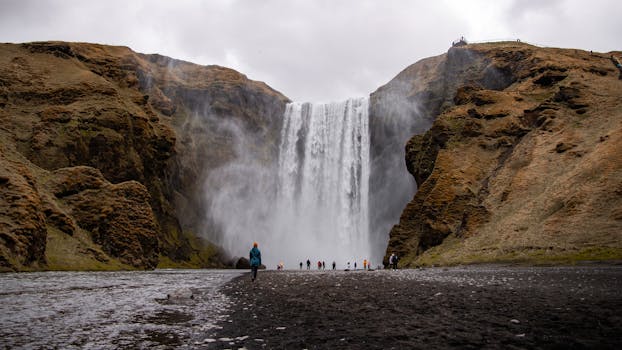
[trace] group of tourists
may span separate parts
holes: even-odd
[[[367,270],[371,270],[372,267],[371,262],[366,259],[364,259],[363,264],[363,269]],[[317,269],[320,270],[324,270],[326,269],[326,265],[325,261],[317,261]],[[311,261],[307,258],[306,265],[307,270],[311,270]],[[332,263],[332,270],[336,270],[337,266],[336,262],[334,260]],[[350,270],[351,266],[351,262],[347,262],[347,266],[346,270]],[[304,269],[303,268],[303,262],[300,262],[299,265],[300,270]],[[357,269],[357,264],[355,260],[354,265],[354,269]]]
[[[249,260],[251,268],[251,278],[253,282],[257,279],[257,271],[261,264],[261,254],[257,242],[253,242],[253,247],[249,253]],[[396,270],[398,266],[399,257],[393,252],[389,258],[389,265],[391,269]],[[364,258],[363,263],[363,270],[371,270],[372,268],[371,262]],[[325,261],[318,261],[317,266],[318,270],[325,270],[326,266]],[[311,260],[307,258],[306,263],[307,270],[311,269]],[[285,265],[281,262],[277,265],[277,270],[283,270]],[[332,270],[336,270],[337,266],[335,260],[332,263]],[[348,260],[346,272],[351,269],[351,264]],[[357,270],[357,262],[354,260],[354,270]],[[303,262],[299,262],[299,266],[302,271],[303,268]]]

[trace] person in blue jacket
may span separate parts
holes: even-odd
[[[253,283],[257,276],[257,271],[259,267],[261,264],[261,253],[256,242],[253,243],[253,248],[250,250],[249,255],[249,259],[251,267],[252,277],[252,282],[253,280]]]

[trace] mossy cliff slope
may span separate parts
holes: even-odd
[[[430,129],[411,138],[406,147],[406,165],[418,184],[418,191],[401,215],[400,221],[391,231],[387,254],[397,252],[404,266],[502,261],[540,262],[615,259],[622,259],[622,81],[611,57],[620,57],[620,52],[601,54],[569,49],[540,48],[521,43],[492,43],[456,47],[438,58],[433,71],[425,69],[424,74],[431,75],[420,93],[429,95],[420,106],[427,117],[437,115]],[[406,75],[422,63],[417,63],[395,79],[416,81]]]
[[[44,42],[38,43],[0,45],[0,231],[0,270],[61,269],[152,268],[162,260],[169,266],[213,266],[219,264],[214,249],[195,235],[203,221],[192,209],[201,196],[197,195],[206,173],[234,156],[235,141],[231,133],[214,126],[219,121],[226,120],[263,137],[266,141],[258,146],[258,155],[269,156],[274,150],[275,134],[287,99],[261,82],[251,81],[238,72],[218,66],[201,66],[156,55],[137,54],[128,48],[92,44]]]

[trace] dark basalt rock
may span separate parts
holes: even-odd
[[[236,269],[250,269],[250,263],[248,259],[243,257],[241,257],[236,261],[235,266]]]

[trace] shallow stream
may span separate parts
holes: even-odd
[[[53,349],[72,349],[163,348],[192,346],[208,336],[215,331],[217,322],[226,320],[230,300],[219,291],[220,287],[241,273],[233,270],[158,270],[154,271],[114,272],[49,272],[0,274],[0,348]]]

